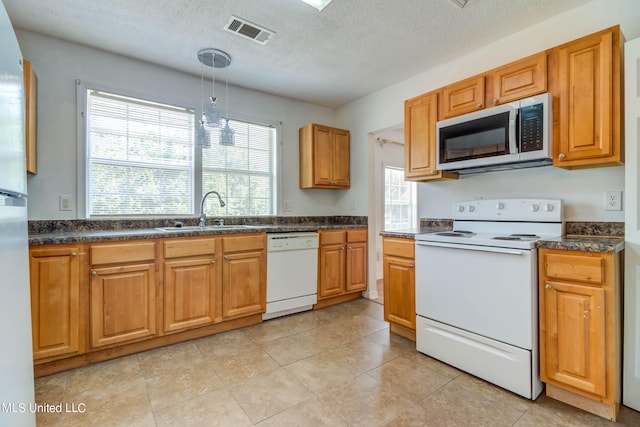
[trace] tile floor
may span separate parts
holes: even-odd
[[[35,380],[37,403],[64,404],[85,412],[38,413],[38,425],[81,426],[355,426],[575,426],[640,425],[640,413],[622,407],[619,422],[615,424],[545,397],[532,402],[466,374],[417,352],[413,343],[389,333],[387,324],[382,319],[382,305],[362,299],[324,309],[271,320],[258,325],[84,367]]]

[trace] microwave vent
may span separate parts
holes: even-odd
[[[224,30],[241,36],[249,39],[257,43],[264,45],[275,35],[275,32],[236,16],[231,16],[225,25]]]

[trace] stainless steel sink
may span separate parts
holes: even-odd
[[[181,232],[207,230],[218,230],[239,229],[254,228],[258,228],[261,226],[239,225],[213,225],[211,226],[183,226],[175,227],[177,226],[169,227],[159,227],[155,230],[166,232]]]

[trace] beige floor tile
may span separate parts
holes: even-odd
[[[70,398],[79,398],[85,395],[90,395],[95,391],[101,392],[112,387],[141,380],[142,378],[139,365],[136,356],[134,355],[82,367],[69,371],[67,379],[67,384],[65,394],[65,398],[68,402]]]
[[[231,356],[224,356],[216,358],[210,361],[213,367],[225,385],[231,385],[267,372],[280,368],[280,365],[270,356],[259,348],[256,350]]]
[[[534,401],[525,398],[500,387],[496,386],[481,379],[466,373],[462,373],[455,381],[459,384],[467,388],[475,390],[480,393],[484,394],[508,405],[519,411],[523,412],[527,410]]]
[[[386,390],[370,377],[362,375],[349,382],[342,387],[330,390],[320,395],[321,399],[352,426],[364,426],[368,427],[383,426],[396,419],[399,415],[412,410],[418,410],[416,405],[401,395]]]
[[[545,396],[541,395],[528,409],[518,421],[513,425],[519,427],[526,427],[530,426],[535,427],[543,426],[548,427],[587,427],[620,425],[586,412]],[[637,426],[640,424],[631,424]]]
[[[288,365],[284,368],[294,375],[308,388],[315,393],[319,394],[327,390],[339,387],[345,384],[360,373],[360,369],[354,368],[345,358],[339,358],[333,351],[326,351]]]
[[[473,387],[470,388],[456,380],[454,380],[443,387],[439,391],[428,396],[419,404],[427,410],[428,418],[425,422],[425,426],[455,426],[472,425],[497,427],[502,426],[512,426],[522,415],[525,411],[519,411],[508,405]]]
[[[452,366],[439,361],[439,360],[432,358],[421,353],[416,350],[416,351],[406,353],[403,357],[414,361],[421,366],[425,366],[434,371],[439,373],[452,379],[457,378],[463,372]]]
[[[309,390],[289,372],[282,368],[255,377],[230,387],[231,392],[252,422],[256,423],[316,396]]]
[[[211,362],[207,361],[193,362],[186,360],[180,368],[173,369],[164,374],[151,377],[146,380],[146,386],[147,392],[152,409],[156,410],[223,387],[223,382],[217,374]]]
[[[386,348],[395,350],[402,354],[416,351],[416,347],[415,342],[390,332],[388,329],[378,331],[367,336],[366,338],[371,341]]]
[[[203,357],[209,360],[224,356],[232,356],[256,350],[259,347],[249,339],[245,334],[242,329],[222,333],[203,338],[193,341],[200,351]]]
[[[624,406],[621,406],[618,415],[616,422],[622,425],[627,426],[640,426],[640,412],[634,410]]]
[[[140,368],[145,378],[149,378],[165,374],[169,371],[175,369],[180,369],[188,359],[191,363],[204,360],[201,352],[193,341],[181,343],[155,349],[137,354]]]
[[[52,405],[54,407],[64,401],[68,371],[35,379],[35,400],[37,405]],[[42,411],[37,409],[36,416],[36,424],[39,426],[57,426],[60,419],[60,413],[53,411],[54,412],[45,411],[43,407]],[[52,406],[44,406],[47,408]]]
[[[415,403],[419,402],[453,380],[452,379],[437,372],[432,370],[426,365],[421,365],[413,360],[402,357],[393,360],[373,370],[367,372],[367,375],[376,380],[384,389],[401,395]]]
[[[220,389],[191,399],[163,409],[154,413],[156,424],[159,427],[167,426],[172,427],[180,426],[181,427],[202,427],[206,426],[235,427],[251,426],[252,424],[250,420],[237,402],[228,390],[224,389]]]
[[[348,427],[349,423],[343,418],[335,412],[333,406],[329,405],[318,398],[312,398],[296,405],[256,425],[260,427],[298,427],[302,426],[323,427]]]
[[[298,334],[287,336],[260,344],[260,347],[282,366],[284,366],[315,354],[322,351],[322,347],[311,339],[307,338],[305,333],[298,333]]]

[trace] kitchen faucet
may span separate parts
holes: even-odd
[[[220,207],[224,207],[226,205],[217,191],[210,191],[203,195],[200,206],[199,220],[199,224],[200,228],[205,226],[206,216],[204,212],[204,204],[207,197],[208,196],[213,193],[216,194],[219,200]]]

